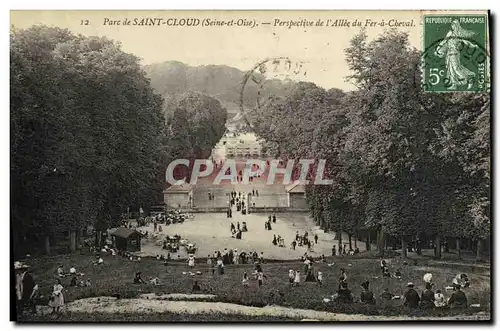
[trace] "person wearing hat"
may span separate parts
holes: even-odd
[[[423,292],[422,291],[420,304],[421,308],[434,308],[435,306],[434,302],[435,298],[435,294],[432,290],[432,285],[430,282],[426,282],[428,283],[425,283],[425,289]]]
[[[463,274],[459,274],[453,279],[452,284],[453,282],[452,286],[459,285],[461,285],[462,288],[466,288],[470,286],[470,283],[467,275],[462,273]]]
[[[63,267],[63,265],[60,265],[57,270],[57,276],[60,277],[65,277],[65,273]]]
[[[29,271],[29,266],[21,262],[15,262],[15,269],[17,273],[16,282],[16,290],[18,302],[18,313],[22,314],[24,309],[24,305],[28,305],[32,306],[31,301],[32,294],[34,289],[35,285],[33,277]]]
[[[353,297],[351,292],[348,288],[348,285],[346,281],[342,281],[339,283],[339,287],[337,293],[337,301],[343,303],[352,303],[353,301]]]
[[[369,289],[369,281],[364,281],[366,282],[361,283],[362,290],[360,298],[361,303],[368,304],[375,304],[375,299],[372,291],[370,290]]]
[[[448,306],[451,308],[467,308],[467,298],[465,294],[461,289],[461,285],[455,283],[454,288],[454,292],[451,296],[448,301]]]
[[[416,308],[418,308],[420,300],[420,298],[418,294],[415,290],[414,288],[414,284],[410,281],[407,285],[408,290],[405,292],[404,297],[404,301],[403,305],[406,306],[411,309]]]

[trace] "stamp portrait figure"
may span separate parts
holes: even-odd
[[[461,47],[467,46],[468,47],[475,48],[478,46],[466,39],[475,35],[474,31],[467,30],[460,25],[459,21],[455,19],[451,24],[451,28],[446,35],[446,37],[440,42],[436,48],[435,55],[445,59],[446,69],[446,77],[448,80],[448,89],[452,90],[456,90],[458,86],[463,86],[467,85],[468,90],[472,88],[475,77],[475,73],[470,70],[463,65],[460,60],[460,53]]]

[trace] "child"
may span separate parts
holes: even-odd
[[[435,294],[434,297],[434,303],[436,307],[445,307],[446,305],[446,301],[444,296],[441,291],[441,290],[437,289]]]
[[[191,271],[194,268],[195,264],[195,258],[193,254],[189,254],[188,261],[188,266]]]
[[[77,275],[73,276],[70,282],[70,286],[72,287],[76,287],[78,285],[78,281],[76,276]]]
[[[31,294],[28,301],[28,305],[31,309],[34,314],[37,314],[36,305],[38,301],[41,296],[38,284],[35,284],[34,286]]]
[[[369,288],[369,281],[366,281],[362,283],[361,286],[363,289],[361,293],[360,298],[361,303],[370,304],[375,304],[376,302],[373,293]]]
[[[208,255],[207,260],[207,264],[209,272],[211,271],[212,273],[213,276],[215,270],[212,265],[212,260],[210,256],[211,255]]]
[[[317,280],[319,285],[321,286],[323,281],[323,275],[321,271],[318,271]]]
[[[343,268],[341,268],[340,271],[341,272],[340,279],[344,282],[348,281],[347,280],[346,270]]]
[[[244,287],[248,287],[249,281],[249,280],[246,270],[243,275],[242,282],[242,284]]]
[[[290,268],[288,276],[289,278],[289,283],[292,287],[294,282],[295,277],[295,273],[292,268],[291,270]]]
[[[217,263],[217,267],[219,275],[224,275],[224,265],[222,259],[223,258],[218,258]]]
[[[384,268],[386,268],[386,262],[383,258],[380,263],[380,267],[383,274]]]
[[[134,284],[143,284],[146,282],[142,279],[141,275],[143,274],[141,272],[137,272],[135,275],[134,280]]]
[[[56,283],[53,288],[52,297],[51,301],[49,302],[49,306],[53,307],[52,313],[59,313],[60,307],[64,306],[64,300],[63,289],[64,289],[61,283],[61,280],[58,279]]]
[[[294,285],[295,286],[299,286],[301,280],[300,276],[300,272],[298,269],[296,272],[295,270]]]
[[[381,298],[385,300],[393,300],[391,299],[395,296],[391,293],[390,293],[388,288],[384,288],[384,289],[381,295]]]
[[[381,276],[388,278],[392,277],[391,276],[389,270],[387,266],[386,265],[383,269],[383,275]]]
[[[63,268],[63,265],[60,265],[57,270],[57,275],[60,277],[64,277],[65,275]]]
[[[197,281],[195,281],[193,286],[192,289],[193,294],[194,292],[198,292],[201,291],[201,288]]]
[[[264,278],[268,279],[267,278],[263,273],[262,271],[261,271],[257,273],[257,277],[259,289],[263,284],[263,280]]]

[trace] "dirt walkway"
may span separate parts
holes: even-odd
[[[97,297],[77,300],[68,304],[65,308],[66,312],[80,313],[84,312],[91,313],[100,313],[111,314],[116,313],[123,314],[146,313],[160,313],[165,312],[195,314],[217,313],[226,314],[234,314],[250,316],[276,316],[294,319],[326,321],[363,321],[406,320],[490,320],[490,315],[486,314],[467,316],[435,317],[420,317],[398,316],[389,317],[385,316],[374,316],[346,314],[339,314],[312,310],[291,308],[276,306],[267,306],[262,308],[256,307],[251,307],[228,303],[214,302],[180,301],[153,300],[143,299],[118,299],[110,297]]]

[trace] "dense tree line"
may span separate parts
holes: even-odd
[[[197,147],[205,150],[222,136],[226,119],[224,111],[214,99],[201,95],[190,95],[180,98],[177,106],[171,108],[152,87],[137,57],[123,52],[118,43],[104,38],[75,35],[64,29],[35,26],[24,30],[12,28],[10,35],[11,116],[11,220],[15,249],[33,251],[33,245],[41,244],[48,253],[59,235],[69,233],[70,250],[75,250],[81,240],[83,231],[89,224],[101,229],[118,225],[121,214],[127,211],[127,207],[148,207],[159,202],[159,194],[165,185],[164,172],[166,164],[175,157],[189,157],[198,152]],[[204,141],[199,140],[205,135],[211,137]]]
[[[481,254],[481,242],[490,237],[490,96],[485,93],[423,93],[420,83],[420,52],[409,45],[408,37],[405,33],[388,32],[371,41],[363,31],[351,40],[351,46],[345,50],[347,62],[352,73],[347,79],[358,87],[355,91],[347,93],[334,89],[328,91],[309,83],[301,83],[289,97],[276,98],[254,113],[253,120],[257,133],[277,155],[285,159],[313,158],[327,160],[326,176],[334,180],[331,186],[307,185],[307,198],[313,218],[326,231],[341,231],[358,236],[362,231],[365,238],[376,234],[379,251],[383,252],[385,239],[388,235],[401,241],[404,254],[409,241],[420,235],[433,238],[437,246],[436,257],[440,257],[442,237],[455,238],[459,248],[462,239],[471,239],[477,242],[477,254]]]
[[[192,168],[195,159],[209,159],[212,149],[222,137],[226,130],[226,123],[228,115],[226,110],[219,101],[209,96],[196,92],[189,91],[181,94],[166,95],[165,98],[164,110],[167,128],[167,135],[171,138],[167,150],[167,160],[182,159],[186,159],[190,160],[190,168],[176,167],[174,174],[175,179],[180,179],[186,176],[186,181],[189,181]],[[163,164],[167,165],[168,161]]]

